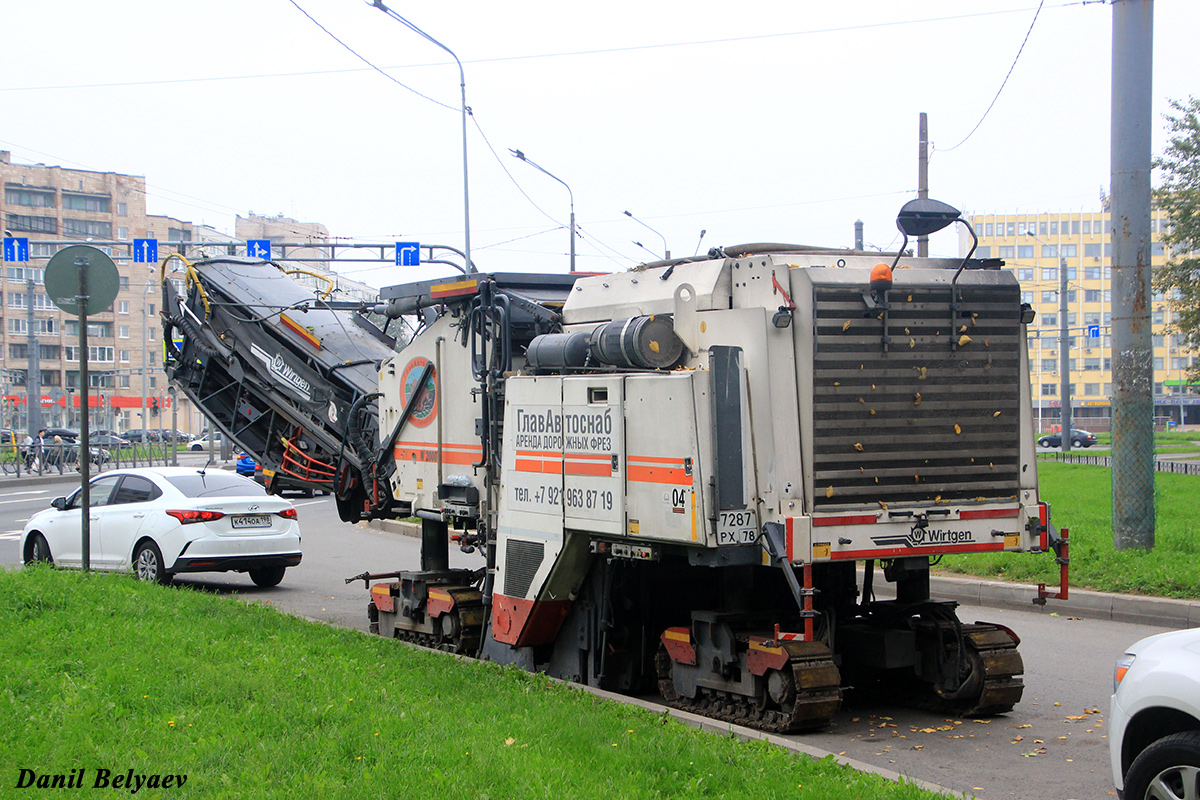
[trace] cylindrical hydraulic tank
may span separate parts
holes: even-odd
[[[526,351],[528,367],[535,370],[552,370],[573,367],[582,367],[586,365],[589,350],[591,335],[590,331],[541,335],[533,338]]]
[[[674,332],[671,317],[661,316],[640,316],[625,320],[617,320],[603,325],[591,333],[591,354],[600,362],[624,368],[658,369],[673,366],[679,359],[683,350],[683,343]]]

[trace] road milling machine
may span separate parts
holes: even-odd
[[[704,256],[653,263],[612,275],[473,273],[388,287],[370,310],[379,326],[304,287],[271,262],[222,256],[187,265],[186,284],[163,280],[168,364],[174,383],[227,435],[291,485],[333,491],[344,521],[416,518],[423,544],[420,569],[363,573],[371,631],[618,691],[658,690],[671,706],[771,731],[803,730],[828,724],[849,686],[955,715],[1008,712],[1021,698],[1023,668],[1016,634],[1000,625],[959,620],[955,603],[930,597],[930,564],[949,553],[1050,551],[1066,564],[1064,546],[1038,493],[1026,336],[1033,314],[1000,260],[952,259],[762,244],[711,250]],[[920,199],[905,206],[898,221],[906,240],[964,220],[946,205]],[[479,555],[478,569],[450,568],[449,547]],[[416,330],[400,347],[387,331],[399,319],[416,320]]]

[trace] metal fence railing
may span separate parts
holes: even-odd
[[[1109,456],[1065,454],[1060,452],[1041,454],[1041,458],[1060,462],[1104,466],[1111,468],[1113,459]],[[1200,462],[1171,460],[1160,458],[1155,460],[1155,471],[1192,475],[1200,475]]]
[[[11,442],[0,445],[0,474],[6,476],[37,475],[63,475],[78,472],[81,447],[78,443],[65,442],[26,446]],[[165,466],[171,464],[173,452],[177,446],[169,443],[130,443],[119,446],[103,446],[93,445],[89,448],[91,456],[90,471],[94,473],[118,468],[148,466]]]

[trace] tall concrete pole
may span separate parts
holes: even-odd
[[[929,195],[928,157],[928,125],[926,112],[921,112],[919,116],[918,194],[919,199],[927,199]],[[928,236],[919,236],[917,242],[917,256],[926,259],[929,255],[929,241]]]
[[[1067,259],[1061,257],[1060,262],[1059,316],[1060,332],[1059,340],[1060,358],[1060,397],[1061,451],[1065,453],[1070,451],[1072,445],[1071,440],[1072,419],[1071,408],[1072,396],[1070,378],[1070,349],[1071,341],[1068,320],[1069,306]]]
[[[1111,190],[1113,377],[1112,420],[1113,442],[1113,533],[1115,549],[1153,548],[1155,527],[1154,488],[1154,376],[1150,303],[1152,295],[1151,238],[1150,234],[1152,90],[1153,0],[1113,0],[1111,139]]]
[[[27,291],[28,359],[28,367],[26,379],[27,403],[27,419],[30,433],[35,435],[42,426],[41,391],[40,356],[40,347],[37,333],[34,307],[36,292],[36,284],[33,277],[29,277],[27,283]]]

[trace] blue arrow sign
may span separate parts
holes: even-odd
[[[5,237],[3,241],[3,256],[5,261],[20,262],[25,262],[29,261],[29,239],[26,237]]]
[[[1087,328],[1087,337],[1089,338],[1096,339],[1100,338],[1100,325],[1089,325]]]
[[[155,263],[159,260],[157,254],[158,250],[157,239],[135,239],[133,241],[133,257],[135,263]]]
[[[395,263],[399,266],[419,266],[421,262],[420,259],[420,246],[419,242],[396,242],[395,247]]]
[[[253,258],[259,258],[265,260],[271,260],[271,242],[268,238],[258,240],[247,240],[247,256]]]

